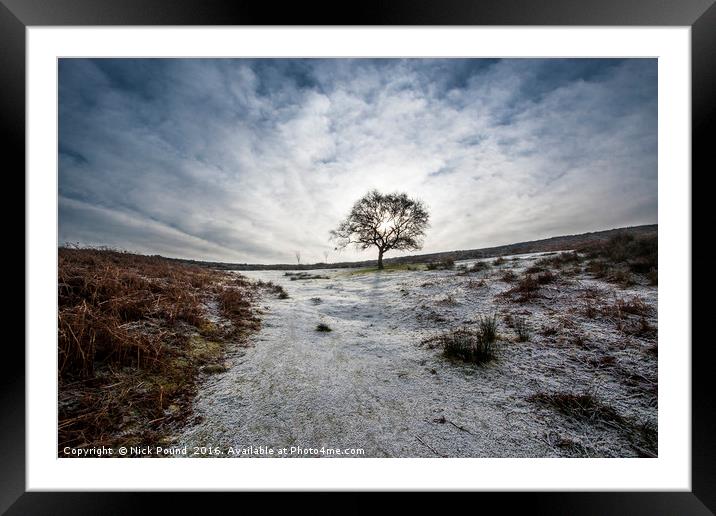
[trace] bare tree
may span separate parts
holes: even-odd
[[[324,263],[328,263],[329,250],[325,250],[323,253],[324,257]]]
[[[331,234],[331,239],[336,241],[336,249],[341,249],[353,243],[359,249],[364,250],[374,246],[378,248],[378,268],[383,269],[383,254],[390,250],[416,250],[422,248],[422,239],[428,226],[429,215],[425,206],[420,200],[410,199],[405,193],[383,194],[373,189],[355,203],[349,214]]]
[[[297,251],[294,252],[297,260],[298,265],[300,265],[301,259],[301,252],[297,250]]]

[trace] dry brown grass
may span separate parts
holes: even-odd
[[[199,369],[222,359],[226,339],[257,328],[259,323],[251,308],[251,296],[255,289],[244,278],[160,258],[103,249],[60,248],[58,252],[58,311],[59,447],[155,443],[165,432],[168,425],[187,416]],[[209,318],[207,305],[217,301],[226,323],[220,328]]]
[[[541,287],[548,284],[555,283],[559,277],[550,271],[546,271],[538,273],[530,273],[525,270],[525,275],[517,281],[513,281],[514,286],[508,290],[504,292],[503,297],[513,298],[518,302],[527,302],[540,297]]]
[[[622,298],[616,298],[609,302],[596,302],[591,298],[587,298],[581,307],[582,314],[591,319],[603,318],[612,322],[626,334],[646,338],[656,338],[657,328],[650,324],[647,318],[655,314],[656,309],[637,296]]]
[[[222,279],[223,275],[206,269],[175,264],[161,259],[108,250],[60,248],[59,253],[58,286],[59,320],[59,373],[61,377],[87,377],[93,375],[95,363],[125,364],[137,367],[149,367],[158,358],[168,327],[183,323],[198,327],[207,322],[200,306],[206,298],[208,286]],[[162,323],[155,332],[147,328],[146,322]]]

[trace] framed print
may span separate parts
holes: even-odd
[[[492,6],[457,2],[358,9],[351,20],[315,8],[271,14],[245,2],[237,6],[152,2],[137,7],[109,2],[6,2],[2,5],[5,134],[26,173],[26,341],[25,376],[7,380],[3,508],[8,514],[86,512],[133,506],[137,491],[482,491],[531,491],[519,499],[544,512],[709,513],[714,507],[713,405],[705,379],[711,350],[692,342],[692,173],[710,160],[705,132],[713,123],[713,61],[716,8],[708,1],[662,4],[553,3],[536,11],[525,2]],[[82,491],[129,491],[91,495]]]

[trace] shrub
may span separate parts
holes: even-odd
[[[605,277],[610,281],[620,282],[627,277],[618,271],[625,270],[632,273],[648,275],[652,270],[656,270],[658,266],[658,239],[656,235],[638,237],[628,233],[621,233],[604,242],[600,242],[587,245],[580,248],[591,260],[589,270],[599,277]]]
[[[448,270],[453,268],[455,264],[454,260],[451,258],[446,258],[436,262],[429,262],[427,265],[427,270]]]
[[[478,261],[474,263],[467,270],[467,272],[469,272],[473,273],[487,270],[491,268],[491,264],[489,262],[485,261]]]
[[[329,326],[324,323],[320,323],[316,326],[315,330],[319,332],[331,332],[332,330]]]
[[[517,295],[517,302],[525,302],[534,299],[538,295],[540,288],[540,284],[538,281],[536,275],[528,274],[521,279],[512,288],[505,292],[506,295]]]
[[[624,268],[619,267],[613,269],[607,273],[606,277],[609,282],[615,283],[624,287],[633,286],[635,282],[632,274],[629,270]]]
[[[560,268],[568,264],[576,264],[581,262],[582,258],[575,250],[570,252],[561,252],[555,255],[539,259],[535,262],[535,266],[542,267],[553,267]]]

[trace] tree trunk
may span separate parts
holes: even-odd
[[[381,249],[379,249],[378,264],[378,268],[379,270],[383,270],[384,269],[383,260],[383,255],[384,251]]]

